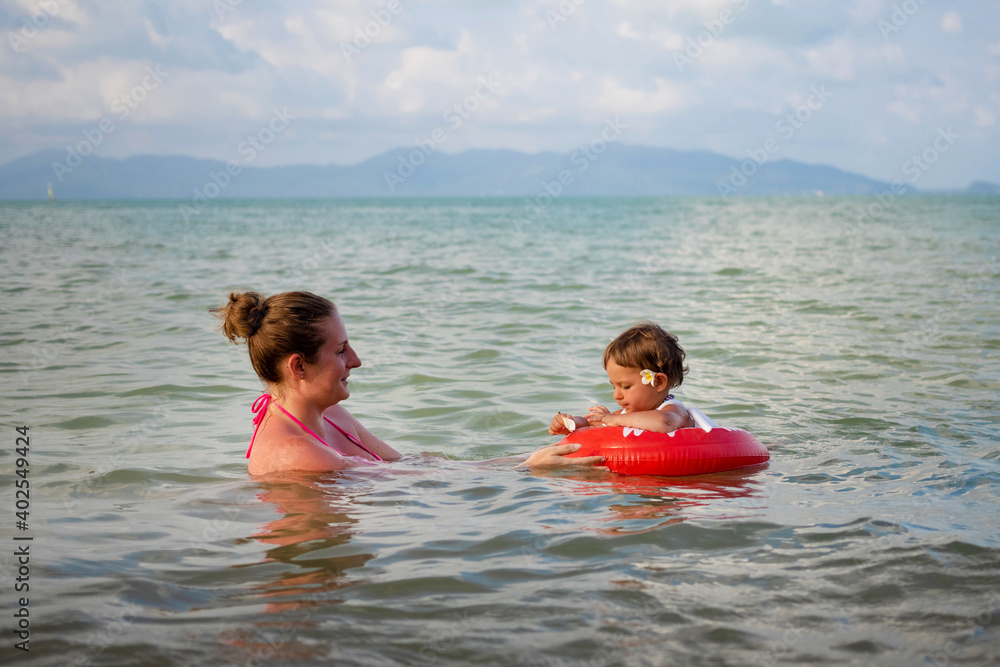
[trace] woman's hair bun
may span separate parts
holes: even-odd
[[[262,294],[251,291],[245,292],[230,292],[228,304],[211,310],[211,312],[222,320],[221,329],[225,336],[236,344],[239,339],[248,339],[256,333],[262,324],[267,311],[266,299]]]
[[[312,293],[299,291],[274,294],[265,298],[260,292],[230,292],[228,304],[210,310],[222,321],[220,329],[229,340],[237,344],[241,338],[247,341],[251,362],[258,376],[264,382],[275,384],[282,382],[280,367],[281,360],[293,354],[300,354],[307,363],[316,363],[320,349],[326,340],[328,334],[323,321],[337,310],[333,302]]]

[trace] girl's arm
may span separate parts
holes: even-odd
[[[618,426],[635,428],[648,431],[666,433],[693,425],[689,413],[680,405],[669,405],[660,410],[654,410],[623,414],[608,412],[600,406],[595,406],[587,416],[590,423],[601,423],[607,426]]]

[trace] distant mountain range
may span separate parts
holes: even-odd
[[[867,195],[890,190],[890,184],[827,166],[811,165],[783,159],[758,163],[749,158],[737,159],[706,151],[686,151],[611,143],[602,151],[528,154],[511,150],[469,150],[455,155],[413,147],[391,151],[354,165],[259,167],[179,156],[138,156],[125,159],[72,155],[65,150],[44,151],[0,165],[0,199],[45,199],[50,182],[56,199],[187,199],[196,207],[216,198],[471,197],[621,196],[720,195]],[[964,191],[976,194],[1000,194],[999,185],[979,182]]]
[[[996,184],[982,181],[976,181],[967,188],[965,192],[972,194],[1000,194],[1000,184]]]

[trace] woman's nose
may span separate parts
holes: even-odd
[[[353,348],[350,348],[350,355],[348,359],[348,364],[349,368],[354,368],[362,366],[361,360]]]

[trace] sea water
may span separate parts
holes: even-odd
[[[1000,377],[1000,198],[912,196],[881,206],[865,198],[561,199],[533,210],[520,200],[216,201],[196,212],[172,202],[0,203],[2,243],[3,518],[0,548],[3,660],[35,665],[308,664],[363,665],[995,665],[1000,661],[1000,457],[997,424]],[[244,455],[251,428],[250,406],[260,389],[244,348],[225,341],[208,310],[241,289],[314,291],[335,300],[364,365],[352,373],[348,408],[406,458],[381,470],[256,480],[247,476]],[[773,455],[766,467],[690,478],[622,477],[600,472],[530,472],[490,458],[524,454],[553,441],[545,427],[558,409],[582,415],[591,404],[615,406],[601,364],[602,349],[619,331],[642,319],[657,322],[680,337],[691,370],[676,395],[725,425],[748,429]],[[30,515],[19,529],[14,482],[30,482]],[[22,548],[30,548],[28,591],[17,592]],[[17,648],[19,614],[29,614],[29,654]],[[27,461],[16,453],[17,426],[30,429]]]

